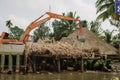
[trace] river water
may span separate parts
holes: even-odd
[[[96,72],[87,72],[83,73],[77,72],[67,72],[65,73],[55,73],[41,74],[34,74],[36,73],[32,74],[28,74],[24,75],[18,74],[0,74],[0,80],[113,80],[113,78],[118,78],[115,80],[120,80],[120,74],[116,73],[110,73]]]

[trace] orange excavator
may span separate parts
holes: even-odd
[[[83,35],[82,30],[82,26],[80,22],[80,20],[73,18],[72,18],[65,16],[53,13],[49,12],[47,12],[32,22],[26,29],[20,39],[20,40],[13,39],[9,39],[8,36],[9,34],[5,32],[2,33],[0,41],[0,44],[7,43],[13,43],[17,44],[21,43],[25,44],[23,43],[28,42],[29,35],[30,31],[39,26],[46,22],[52,18],[60,19],[67,20],[77,21],[78,23],[78,37],[77,35],[78,40],[79,40],[83,42],[85,41],[85,37]],[[43,18],[46,14],[47,15],[48,15],[46,18]],[[41,19],[42,17],[43,19]]]

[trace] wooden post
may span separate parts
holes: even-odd
[[[33,65],[34,69],[33,72],[36,72],[36,56],[34,54],[33,58],[34,60],[32,61],[34,61]]]
[[[60,69],[61,64],[60,66],[60,58],[58,56],[57,61],[57,68],[58,72],[62,71]]]
[[[12,59],[12,55],[10,53],[9,58],[9,71],[12,71],[12,64],[13,66],[12,62],[13,64]]]
[[[83,58],[82,56],[81,58],[81,72],[85,71],[84,70]]]
[[[2,73],[4,71],[5,59],[5,55],[3,53],[1,56],[1,63]]]
[[[24,67],[23,74],[26,74],[27,70],[27,56],[28,56],[24,50],[23,54],[24,58]]]
[[[19,72],[20,64],[20,55],[18,55],[20,54],[16,55],[16,72]]]

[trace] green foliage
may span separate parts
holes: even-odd
[[[82,20],[84,21],[81,21],[82,27],[88,27],[88,22],[86,20]]]
[[[92,70],[92,64],[93,60],[86,60],[84,63],[85,68],[88,70]]]
[[[19,40],[24,31],[24,30],[18,27],[19,26],[13,26],[15,27],[11,27],[10,30],[11,31],[9,36],[10,38]]]
[[[10,31],[9,38],[14,39],[18,39],[19,40],[24,31],[24,30],[20,28],[17,26],[13,26],[12,22],[10,21],[12,20],[8,20],[7,22],[6,20],[6,25],[9,29]]]
[[[113,63],[112,61],[107,61],[106,63],[104,59],[99,59],[97,60],[86,60],[84,63],[85,68],[88,70],[94,70],[107,71],[110,69],[113,69],[110,67],[114,64]]]
[[[110,23],[118,28],[119,28],[119,23],[120,25],[119,20],[120,22],[119,14],[115,13],[115,0],[97,0],[96,3],[97,13],[99,13],[97,18],[98,20],[102,19],[102,21],[105,21],[106,19],[110,19]],[[111,32],[109,35],[109,32],[104,32],[105,36],[106,37],[102,37],[109,43],[112,41],[110,41],[111,37]],[[116,43],[118,42],[113,42],[115,47],[119,47],[118,46]]]
[[[100,59],[101,60],[97,60],[93,65],[93,69],[96,70],[102,70],[103,67],[105,67],[105,63],[104,60]]]
[[[112,40],[112,45],[117,49],[119,49],[119,44],[120,38],[120,34],[119,33],[115,35]]]
[[[102,19],[104,21],[109,18],[116,20],[119,20],[119,18],[118,14],[115,13],[115,7],[114,9],[115,4],[114,0],[98,0],[96,1],[97,13],[99,13],[98,17],[96,18],[98,19]]]
[[[63,37],[66,37],[73,32],[74,32],[74,31],[77,27],[77,25],[75,21],[67,20],[55,20],[52,22],[53,32],[54,32],[53,35],[55,39],[55,40],[59,40]],[[70,12],[68,14],[67,12],[67,16],[64,12],[63,15],[73,18],[78,18],[80,17],[75,17],[75,14],[77,13]]]
[[[101,29],[100,30],[101,23],[98,21],[91,21],[90,24],[90,31],[97,35],[99,37],[101,34],[100,35]]]
[[[112,35],[114,31],[113,29],[111,32],[108,30],[103,31],[104,34],[103,39],[104,40],[108,43],[111,43],[112,41]]]
[[[12,24],[13,25],[11,21],[12,20],[7,20],[6,22],[6,26],[9,28],[11,28]]]
[[[113,20],[111,19],[109,20],[110,24],[116,26],[119,30],[120,21],[118,20]]]
[[[34,42],[38,41],[39,37],[41,39],[46,39],[44,38],[49,37],[50,33],[50,28],[47,26],[42,25],[36,29],[33,34],[32,38]]]

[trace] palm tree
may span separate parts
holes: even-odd
[[[120,34],[119,33],[115,35],[112,40],[112,45],[117,49],[119,49],[119,45],[118,42],[120,38]]]
[[[101,23],[98,21],[91,21],[90,24],[90,31],[91,31],[97,35],[99,38],[100,34],[100,27]]]
[[[99,13],[98,17],[96,18],[98,19],[102,19],[104,21],[109,18],[116,20],[119,20],[119,18],[118,14],[115,13],[115,7],[114,9],[115,4],[114,0],[98,0],[96,1],[97,13]]]
[[[7,20],[6,22],[6,26],[10,29],[13,24],[12,24],[11,20]]]
[[[103,39],[108,43],[111,43],[112,41],[112,35],[114,31],[113,29],[111,32],[108,30],[105,31],[103,31],[104,35]]]
[[[76,21],[66,20],[57,20],[55,19],[52,23],[53,30],[54,34],[53,32],[53,38],[54,36],[55,40],[60,40],[62,37],[66,37],[74,31],[77,27],[77,25]],[[63,16],[67,16],[72,18],[78,18],[76,19],[80,18],[78,16],[76,17],[76,12],[72,13],[74,12],[68,12],[67,14],[63,13]]]

